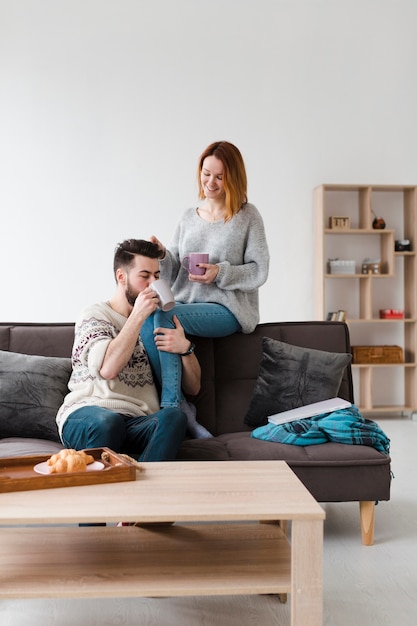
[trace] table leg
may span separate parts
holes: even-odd
[[[323,612],[323,520],[293,520],[291,531],[291,626],[322,626]]]

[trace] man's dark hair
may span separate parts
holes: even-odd
[[[158,245],[148,241],[140,239],[128,239],[119,244],[118,244],[115,250],[113,267],[115,276],[117,270],[121,267],[129,267],[133,263],[135,254],[150,258],[157,259],[161,258],[163,252],[158,247]]]

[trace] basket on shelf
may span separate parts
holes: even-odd
[[[403,363],[403,351],[401,347],[396,345],[370,345],[366,346],[351,346],[352,358],[352,364],[390,364]]]

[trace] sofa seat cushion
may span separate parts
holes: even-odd
[[[183,443],[179,453],[178,460],[195,460],[204,458],[208,460],[283,460],[294,465],[298,464],[303,465],[339,465],[372,464],[384,462],[389,465],[390,458],[369,446],[343,444],[330,442],[323,444],[303,446],[284,444],[254,439],[249,432],[241,432],[225,434],[208,439],[193,439],[187,440]]]
[[[63,448],[62,444],[44,439],[40,439],[19,437],[13,437],[9,438],[0,439],[0,458],[6,458],[18,456],[50,455],[54,454]]]
[[[250,432],[242,432],[225,434],[206,440],[193,439],[185,441],[179,451],[178,460],[227,460],[231,461],[270,460],[281,460],[285,461],[317,500],[330,502],[366,500],[389,500],[391,476],[389,457],[369,446],[343,444],[330,442],[324,444],[305,446],[298,446],[252,439]]]

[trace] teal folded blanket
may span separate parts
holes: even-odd
[[[373,447],[379,451],[388,455],[390,448],[390,441],[386,435],[376,423],[363,417],[356,406],[352,405],[351,407],[332,412],[277,425],[271,423],[257,428],[251,433],[252,437],[268,441],[303,446],[334,442],[346,444],[363,445]]]

